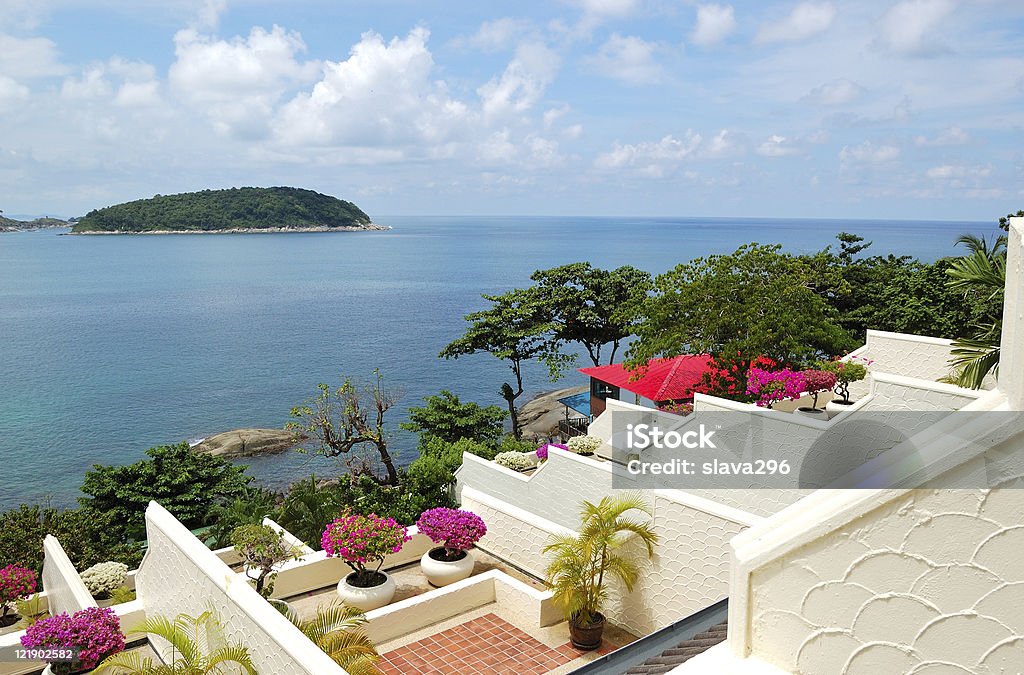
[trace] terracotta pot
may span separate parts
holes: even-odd
[[[586,651],[591,651],[599,648],[602,643],[602,637],[605,624],[605,617],[601,614],[596,614],[597,621],[585,627],[578,626],[573,619],[569,621],[570,642],[574,648]]]
[[[436,587],[445,586],[467,578],[473,573],[475,561],[470,551],[462,551],[463,557],[457,560],[451,561],[440,560],[433,556],[446,550],[442,547],[435,547],[421,557],[420,564],[421,570],[430,584]]]
[[[397,586],[393,578],[383,572],[379,573],[385,577],[384,582],[372,587],[364,588],[351,585],[348,581],[355,576],[354,572],[344,578],[338,583],[337,592],[340,598],[347,604],[362,610],[365,612],[385,606],[391,602],[395,594]]]

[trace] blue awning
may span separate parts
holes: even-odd
[[[590,402],[590,392],[583,392],[581,393],[559,399],[558,402],[582,414],[587,417],[591,417]]]

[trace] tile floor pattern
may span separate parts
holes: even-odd
[[[449,675],[541,675],[579,658],[583,652],[575,649],[568,642],[556,648],[544,644],[510,623],[491,613],[442,632],[383,654],[377,665],[385,675],[410,675],[414,674]],[[614,650],[614,646],[607,643],[597,652],[601,654]]]

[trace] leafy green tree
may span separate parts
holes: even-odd
[[[462,403],[456,395],[447,390],[443,390],[437,395],[425,397],[426,405],[422,407],[413,407],[409,409],[409,421],[400,425],[400,428],[420,434],[421,446],[427,439],[434,438],[450,443],[463,439],[469,439],[485,443],[497,443],[504,432],[504,423],[509,414],[497,406],[481,406],[474,402]]]
[[[386,471],[385,483],[395,485],[399,480],[398,471],[388,448],[389,436],[385,428],[385,415],[395,403],[399,397],[385,389],[380,371],[374,370],[375,381],[367,387],[358,387],[349,379],[345,379],[341,386],[332,391],[327,384],[318,384],[319,395],[304,405],[292,408],[290,415],[300,421],[287,423],[287,427],[300,434],[306,434],[318,442],[318,454],[329,457],[338,457],[369,446],[375,448],[378,456]],[[360,466],[350,460],[350,472],[377,476],[370,465]]]
[[[607,362],[611,364],[622,341],[631,335],[640,319],[640,310],[652,284],[650,274],[634,267],[624,266],[611,270],[596,268],[585,261],[537,271],[532,276],[550,313],[554,340],[560,343],[579,343],[585,348],[593,364],[600,365],[602,348],[610,342],[611,348]]]
[[[312,474],[308,480],[304,480],[292,485],[274,519],[279,524],[299,539],[316,550],[321,550],[321,535],[329,523],[336,517],[342,508],[341,495],[337,486],[322,485]]]
[[[655,279],[655,293],[646,303],[646,319],[637,329],[638,339],[630,347],[628,354],[631,364],[641,365],[653,357],[687,353],[736,354],[768,357],[780,363],[801,365],[841,353],[855,345],[855,341],[838,323],[835,310],[814,288],[821,284],[820,273],[807,259],[779,252],[781,247],[752,244],[740,247],[734,254],[711,256],[680,265]]]
[[[480,352],[486,352],[507,363],[514,376],[514,385],[507,382],[503,384],[500,391],[507,404],[515,437],[520,439],[521,431],[516,401],[524,392],[522,371],[523,363],[536,358],[548,365],[552,380],[556,380],[570,359],[560,353],[550,337],[552,326],[549,312],[536,288],[522,290],[517,289],[501,295],[483,295],[491,304],[490,308],[469,314],[464,318],[471,324],[463,336],[447,345],[440,353],[440,357],[447,359],[460,357]]]
[[[957,242],[968,247],[968,254],[954,261],[947,271],[949,288],[961,294],[965,302],[977,308],[982,314],[982,319],[976,323],[973,334],[958,339],[953,344],[951,365],[954,370],[949,379],[956,384],[975,389],[981,388],[988,374],[998,375],[1006,269],[1006,237],[1001,235],[993,242],[971,235],[963,235]]]
[[[186,443],[151,448],[145,452],[150,458],[129,465],[119,466],[96,465],[86,473],[82,491],[86,496],[78,500],[89,512],[108,515],[117,536],[125,541],[145,539],[145,511],[150,501],[154,499],[189,528],[196,528],[210,523],[210,511],[218,501],[246,495],[251,478],[244,475],[245,467],[237,467],[219,457],[193,452]]]
[[[211,526],[207,536],[207,544],[213,548],[221,548],[229,546],[232,532],[241,525],[261,524],[264,518],[271,516],[276,512],[280,495],[264,488],[251,488],[245,496],[222,501],[214,505],[210,512]]]
[[[1009,232],[1009,224],[1010,218],[1019,217],[1024,217],[1024,210],[1019,210],[1015,213],[1011,213],[1006,216],[999,219],[999,226],[1005,231]]]

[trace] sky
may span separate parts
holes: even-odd
[[[304,187],[353,201],[378,220],[385,215],[593,215],[937,219],[990,221],[1024,206],[1024,2],[1017,0],[916,0],[703,2],[686,0],[550,0],[539,2],[383,0],[1,0],[0,5],[0,209],[7,214],[74,216],[121,201],[208,188],[285,185]]]

